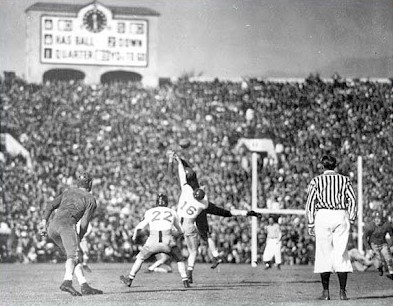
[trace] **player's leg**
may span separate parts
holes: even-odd
[[[281,249],[281,245],[282,245],[281,241],[276,241],[275,252],[274,256],[275,260],[275,262],[277,269],[281,269],[282,260]]]
[[[381,249],[381,253],[384,258],[388,268],[389,274],[386,276],[390,279],[393,280],[393,258],[391,253],[389,249],[387,244],[383,244]]]
[[[190,287],[189,282],[189,278],[186,271],[185,260],[182,255],[181,252],[181,251],[177,246],[173,246],[175,247],[172,247],[170,254],[174,259],[177,262],[179,274],[181,275],[182,281],[185,288],[186,288]]]
[[[185,236],[185,240],[189,254],[187,262],[187,273],[189,281],[189,283],[193,283],[193,272],[197,255],[199,242],[198,244],[198,236],[196,232],[195,233],[189,234]]]
[[[153,264],[148,267],[147,272],[154,272],[158,267],[162,265],[169,259],[169,255],[168,255],[164,253],[159,253],[157,254],[156,255],[156,260]]]
[[[53,240],[56,245],[61,249],[64,254],[67,254],[67,259],[65,263],[65,272],[63,282],[60,287],[60,290],[67,292],[74,296],[81,296],[82,294],[75,289],[72,285],[73,272],[75,267],[75,262],[73,258],[69,258],[67,252],[65,248],[59,231],[62,231],[62,225],[53,222],[48,224],[48,237]]]
[[[373,243],[371,243],[371,247],[374,253],[374,259],[380,276],[383,276],[384,269],[383,268],[383,262],[381,250],[382,249],[380,245],[377,245]]]
[[[272,239],[267,239],[266,242],[265,250],[264,250],[262,258],[265,266],[265,270],[270,269],[271,267],[271,263],[273,259],[275,252],[275,247],[274,243]]]
[[[66,274],[71,273],[71,276],[67,275],[67,277],[71,277],[71,281],[74,273],[81,287],[82,295],[87,295],[102,294],[103,291],[93,288],[89,286],[83,272],[82,263],[82,253],[80,249],[78,233],[76,231],[73,227],[67,227],[62,230],[61,235],[62,241],[67,254],[66,269]]]
[[[200,213],[196,219],[196,221],[197,229],[201,239],[207,243],[213,257],[213,264],[210,268],[215,269],[223,260],[219,257],[219,253],[215,243],[213,239],[210,237],[209,232],[209,226],[207,218],[207,211],[205,210]],[[209,203],[209,207],[210,205],[212,203]]]
[[[129,287],[131,286],[134,279],[136,275],[139,271],[141,268],[144,261],[156,253],[150,245],[150,240],[148,239],[140,252],[137,254],[136,259],[133,265],[132,266],[128,276],[120,275],[120,279],[123,283]]]

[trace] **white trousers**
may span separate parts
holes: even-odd
[[[281,252],[281,248],[282,242],[278,239],[267,238],[266,245],[263,255],[263,260],[264,262],[268,262],[274,259],[276,264],[280,264],[282,263]]]
[[[316,248],[315,258],[314,273],[333,272],[353,272],[352,265],[347,250],[347,246],[349,235],[350,225],[348,213],[346,210],[335,210],[321,209],[316,212],[315,221],[315,226]]]

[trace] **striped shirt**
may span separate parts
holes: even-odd
[[[357,212],[356,197],[351,182],[349,178],[336,172],[331,170],[327,170],[322,174],[312,179],[308,187],[306,207],[306,211],[309,227],[314,226],[315,214],[317,210],[322,209],[344,210],[348,210],[349,218],[352,223],[356,218]]]

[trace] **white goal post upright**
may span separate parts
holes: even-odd
[[[363,188],[363,179],[362,181],[363,173],[363,167],[362,156],[358,156],[357,163],[357,182],[358,204],[358,249],[362,254],[363,252],[363,192],[362,194]]]
[[[257,210],[257,193],[258,173],[257,169],[258,153],[256,152],[252,152],[252,202],[251,209],[255,211]],[[256,217],[253,217],[251,221],[251,266],[256,268],[257,264],[257,231],[258,221]]]

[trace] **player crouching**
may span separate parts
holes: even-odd
[[[168,208],[168,197],[163,194],[159,194],[156,203],[156,207],[150,209],[145,213],[144,218],[136,227],[132,238],[135,242],[138,232],[148,226],[150,233],[148,238],[141,251],[139,252],[128,276],[121,275],[120,279],[126,286],[130,287],[136,275],[140,269],[144,261],[153,255],[160,253],[165,253],[171,255],[176,261],[178,265],[178,269],[182,279],[185,288],[190,288],[185,266],[184,259],[179,248],[175,242],[175,237],[172,230],[173,226],[175,228],[178,236],[183,235],[183,231],[180,226],[179,219],[176,212],[172,209]]]

